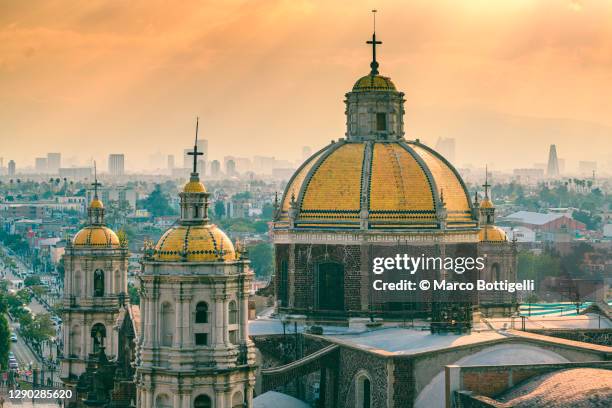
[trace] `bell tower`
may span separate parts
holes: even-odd
[[[110,359],[114,359],[118,352],[118,342],[117,333],[114,329],[117,318],[128,300],[127,295],[127,283],[128,251],[126,240],[118,237],[116,233],[106,226],[104,220],[104,205],[98,197],[97,173],[93,184],[94,197],[88,207],[88,223],[67,244],[64,259],[65,264],[64,295],[62,307],[63,331],[63,352],[61,358],[61,379],[68,386],[75,386],[79,376],[84,372],[89,356],[103,347]]]

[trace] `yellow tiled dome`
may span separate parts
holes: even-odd
[[[359,228],[363,214],[367,215],[369,228],[438,228],[437,211],[439,206],[438,193],[443,190],[448,227],[476,227],[476,221],[473,217],[467,190],[456,170],[437,153],[420,143],[403,141],[393,142],[381,142],[377,141],[355,142],[340,141],[325,148],[306,161],[289,182],[282,201],[280,221],[288,221],[291,208],[292,197],[295,197],[297,210],[295,227],[330,227]]]
[[[183,191],[187,193],[202,193],[206,192],[206,189],[203,183],[199,181],[190,181],[184,186]]]
[[[73,240],[73,246],[110,247],[120,247],[120,241],[116,233],[109,228],[104,226],[87,226],[79,231],[75,236]]]
[[[100,199],[96,197],[91,201],[90,206],[90,208],[104,208],[104,206],[101,200],[98,200]]]
[[[494,208],[494,206],[491,200],[487,197],[482,200],[480,204],[480,208]]]
[[[177,261],[206,262],[233,261],[237,259],[236,253],[233,245],[231,241],[224,232],[215,225],[211,224],[195,225],[196,226],[180,225],[170,229],[160,238],[154,249],[153,258],[158,261]]]
[[[484,242],[506,242],[507,240],[506,233],[501,228],[491,225],[489,225],[482,228],[479,232],[479,241]]]
[[[369,75],[364,76],[357,80],[353,87],[353,92],[364,91],[396,91],[396,88],[390,78],[378,75],[373,75],[369,74]]]

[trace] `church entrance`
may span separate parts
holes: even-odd
[[[317,305],[319,310],[344,310],[344,267],[342,264],[333,262],[318,263],[317,270]]]

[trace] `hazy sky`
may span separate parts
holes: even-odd
[[[612,156],[612,0],[568,0],[304,1],[300,0],[152,1],[18,1],[0,0],[0,157],[16,159],[18,165],[32,165],[35,157],[52,150],[84,160],[93,157],[105,163],[108,153],[125,152],[130,169],[148,166],[148,157],[156,152],[177,154],[192,142],[195,115],[200,115],[202,135],[209,140],[211,156],[261,154],[296,160],[303,145],[319,147],[344,135],[344,95],[359,76],[368,73],[370,52],[365,43],[371,33],[370,9],[378,8],[377,36],[384,41],[379,53],[382,74],[389,76],[406,95],[406,136],[421,139],[433,145],[439,136],[457,138],[457,164],[489,165],[498,169],[519,167],[545,161],[549,144],[555,142],[560,156],[570,161],[595,159],[605,164]]]

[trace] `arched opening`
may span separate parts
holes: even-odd
[[[491,268],[491,279],[494,281],[500,281],[501,279],[501,268],[499,264],[500,263],[494,263]]]
[[[161,333],[161,346],[171,346],[173,341],[173,334],[175,329],[174,324],[174,312],[173,308],[171,304],[166,302],[161,305],[161,323],[160,327]]]
[[[195,323],[208,323],[208,306],[206,302],[198,302],[196,306]]]
[[[356,403],[355,408],[372,408],[371,391],[371,382],[370,378],[367,373],[363,371],[356,376],[356,381],[355,385],[356,395],[355,401]]]
[[[156,397],[155,402],[155,408],[172,408],[172,404],[170,400],[170,397],[166,394],[160,394]]]
[[[100,297],[104,296],[104,280],[105,280],[103,271],[99,269],[97,269],[94,273],[94,297]]]
[[[75,325],[70,332],[70,355],[75,357],[79,357],[81,353],[81,329],[79,325]]]
[[[212,404],[211,400],[209,396],[204,394],[200,394],[202,395],[197,396],[194,401],[194,408],[211,408]]]
[[[334,262],[325,262],[317,265],[317,305],[319,310],[344,310],[344,267],[342,264]]]
[[[238,318],[238,312],[237,308],[236,303],[235,301],[230,301],[228,306],[229,320],[229,324],[237,324]]]
[[[101,323],[97,323],[92,326],[91,333],[91,337],[93,342],[93,346],[92,348],[94,354],[100,351],[100,348],[104,346],[106,335],[106,330],[105,326]]]
[[[243,395],[241,391],[236,391],[232,397],[232,408],[240,408],[244,407],[244,399]]]

